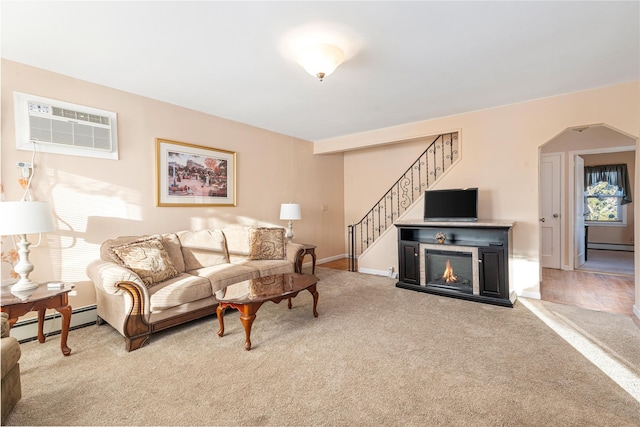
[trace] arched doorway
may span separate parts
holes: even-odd
[[[541,219],[540,228],[542,273],[541,280],[541,299],[549,301],[563,303],[603,311],[631,314],[635,298],[635,272],[633,264],[634,253],[610,252],[614,250],[634,250],[635,244],[633,237],[635,228],[633,203],[629,204],[626,225],[616,224],[612,227],[584,227],[576,216],[584,197],[577,188],[584,175],[577,165],[587,159],[587,164],[617,162],[627,162],[632,176],[632,190],[637,193],[633,184],[636,170],[635,161],[636,139],[605,125],[593,125],[567,129],[540,147],[540,175],[552,170],[550,158],[559,169],[554,179],[542,179],[550,177],[541,176],[540,191]],[[607,263],[607,259],[620,263],[620,258],[625,258],[629,264],[623,269]],[[592,255],[588,268],[583,267],[584,258],[588,259]],[[543,212],[555,200],[557,208],[548,208]],[[593,247],[605,247],[606,253]],[[602,254],[607,255],[594,263]],[[582,251],[583,261],[579,258]],[[550,236],[557,236],[552,241]]]

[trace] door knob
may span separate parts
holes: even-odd
[[[556,213],[554,214],[553,215],[554,218],[558,218],[560,216]]]
[[[541,222],[545,222],[545,218],[540,218],[539,221]]]

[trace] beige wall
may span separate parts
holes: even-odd
[[[43,153],[38,153],[35,158],[36,172],[33,182],[33,193],[37,200],[51,200],[58,230],[45,235],[43,245],[32,250],[30,258],[36,268],[30,276],[36,280],[71,280],[77,284],[77,296],[70,298],[73,308],[95,304],[94,288],[85,275],[85,266],[99,255],[99,245],[105,239],[121,235],[151,234],[206,227],[215,228],[231,224],[286,226],[285,222],[279,220],[280,203],[292,201],[302,205],[302,220],[294,222],[295,241],[312,243],[318,246],[316,253],[320,259],[344,254],[343,154],[314,155],[312,143],[146,98],[12,62],[2,60],[1,181],[4,186],[6,200],[19,200],[23,193],[17,182],[19,175],[16,161],[31,161],[31,152],[15,150],[13,92],[17,91],[116,112],[118,116],[119,161]],[[157,137],[237,152],[237,207],[155,207],[155,141]],[[321,208],[323,204],[329,208],[325,213]]]
[[[396,159],[395,143],[428,135],[435,135],[454,129],[460,129],[462,158],[452,171],[438,184],[439,188],[478,186],[480,191],[479,215],[483,218],[510,220],[517,221],[514,231],[514,277],[512,288],[521,294],[536,296],[539,292],[540,277],[538,207],[538,180],[539,148],[568,128],[590,124],[604,123],[636,138],[640,132],[640,109],[638,93],[639,81],[605,88],[536,100],[528,102],[419,122],[316,142],[315,153],[350,151],[345,157],[345,171],[349,171],[350,179],[345,180],[345,211],[349,216],[344,218],[347,223],[370,208],[370,201],[377,197],[350,197],[359,192],[369,191],[368,180],[373,173],[386,174],[382,164],[364,161],[359,156],[370,157],[369,147],[387,144],[384,158],[388,162]],[[397,246],[384,244],[381,253],[372,254],[369,260],[362,260],[366,268],[384,271],[391,265],[397,266]],[[388,174],[389,185],[397,179],[396,172]],[[421,218],[416,209],[414,218]]]
[[[345,182],[359,182],[361,186],[345,185],[345,192],[345,219],[347,224],[356,223],[372,208],[397,180],[417,159],[433,141],[435,137],[425,137],[414,141],[410,141],[394,144],[392,150],[387,146],[382,146],[367,148],[355,151],[348,151],[344,153],[345,171]],[[367,211],[362,211],[365,206]]]

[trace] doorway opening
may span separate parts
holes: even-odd
[[[633,202],[627,205],[626,224],[585,223],[585,208],[584,167],[603,164],[625,163],[631,177],[630,181],[634,193],[636,139],[603,125],[593,125],[567,129],[540,147],[540,229],[542,278],[540,290],[542,299],[602,311],[631,314],[634,301],[635,286]],[[552,170],[555,176],[548,176]]]

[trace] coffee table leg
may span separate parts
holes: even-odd
[[[251,344],[250,337],[252,325],[256,317],[255,313],[241,313],[240,319],[243,325],[245,332],[246,341],[245,342],[245,350],[249,351],[251,348]]]
[[[306,289],[312,294],[314,303],[313,304],[313,311],[314,317],[318,317],[317,307],[318,297],[319,297],[318,293],[316,289],[316,285],[315,284],[310,287]]]
[[[220,327],[218,332],[218,336],[221,337],[224,335],[224,320],[223,318],[226,307],[223,307],[220,303],[216,309],[216,313],[219,321],[219,325]]]

